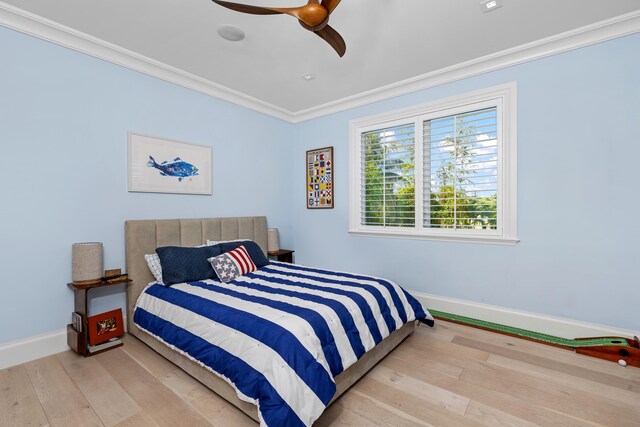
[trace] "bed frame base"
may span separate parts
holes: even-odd
[[[143,331],[134,324],[131,333],[155,351],[176,365],[220,396],[238,408],[257,422],[259,422],[257,407],[250,403],[243,401],[238,398],[234,389],[224,380],[199,364],[170,348],[154,337]],[[335,378],[337,390],[330,404],[338,398],[405,339],[413,333],[416,326],[414,322],[409,322],[382,341],[375,347],[364,355],[354,364]]]

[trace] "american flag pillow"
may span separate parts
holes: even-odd
[[[209,258],[208,260],[216,273],[220,280],[226,283],[231,281],[238,277],[257,270],[256,266],[249,255],[245,247],[242,245],[235,249],[215,257]]]

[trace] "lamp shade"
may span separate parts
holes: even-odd
[[[99,242],[86,242],[84,243],[74,243],[72,246],[72,279],[74,283],[83,284],[95,283],[99,282],[103,271],[103,244]]]
[[[276,252],[280,250],[279,236],[279,232],[277,228],[270,228],[266,231],[268,231],[268,252]]]

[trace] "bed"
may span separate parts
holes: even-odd
[[[167,341],[159,339],[147,330],[147,324],[140,322],[142,309],[137,310],[139,327],[134,321],[137,301],[157,297],[164,298],[164,292],[178,292],[180,286],[175,286],[176,290],[164,288],[160,285],[150,285],[155,281],[145,261],[144,254],[153,254],[156,248],[166,246],[195,247],[211,241],[226,241],[245,239],[255,242],[265,255],[267,244],[267,217],[232,217],[226,218],[184,219],[166,220],[137,220],[127,221],[125,225],[126,257],[126,268],[132,282],[128,289],[128,308],[127,313],[128,331],[156,351],[258,422],[264,425],[276,425],[276,422],[266,422],[263,416],[264,408],[259,411],[255,404],[236,388],[232,387],[224,376],[216,375],[202,362],[196,360],[189,354]],[[403,324],[397,321],[399,328],[378,340],[374,347],[360,355],[359,359],[335,376],[335,387],[325,393],[323,404],[327,406],[341,395],[379,361],[413,332],[417,322],[413,319]],[[296,271],[303,267],[274,263],[266,268],[270,273],[259,271],[262,275],[269,274],[277,276],[281,274],[303,275],[312,274],[308,271]],[[185,289],[196,289],[192,292],[204,292],[209,289],[224,289],[219,283],[213,281],[209,283],[184,284]],[[310,425],[317,416],[303,421],[301,425]],[[433,319],[426,311],[426,324],[432,324]],[[312,270],[321,276],[328,272],[324,270]],[[153,297],[146,294],[155,292]],[[397,320],[399,310],[395,310]],[[265,278],[256,276],[256,280]]]

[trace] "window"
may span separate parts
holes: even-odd
[[[361,133],[361,162],[360,166],[362,173],[361,208],[361,225],[376,226],[415,227],[415,131],[413,123],[396,126]]]
[[[515,83],[388,114],[351,122],[351,209],[350,232],[359,234],[481,242],[516,243],[516,168]]]

